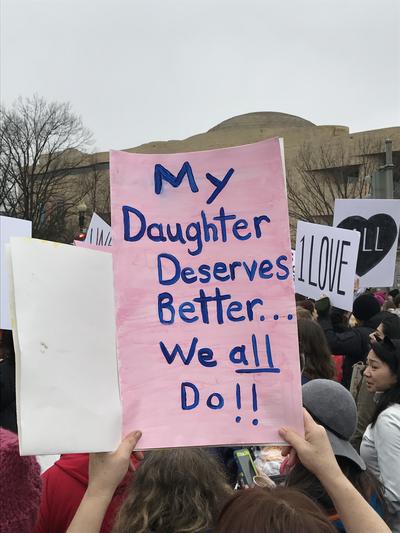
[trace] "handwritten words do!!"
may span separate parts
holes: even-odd
[[[301,396],[287,205],[280,140],[274,139],[235,148],[182,154],[150,155],[111,152],[111,166],[114,283],[116,294],[118,347],[125,430],[138,427],[143,431],[143,448],[181,446],[279,442],[278,430],[281,425],[289,425],[301,431]]]

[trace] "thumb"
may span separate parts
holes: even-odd
[[[304,439],[298,434],[293,430],[289,428],[280,428],[279,431],[280,436],[297,451],[304,443]]]
[[[135,431],[130,433],[126,436],[124,438],[121,442],[119,446],[117,451],[121,453],[122,455],[129,458],[135,448],[142,435],[143,434],[139,431]]]

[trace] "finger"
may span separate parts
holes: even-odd
[[[288,456],[290,454],[291,448],[290,446],[286,446],[284,447],[283,447],[281,451],[281,455],[284,457]]]
[[[142,461],[144,458],[144,452],[140,451],[135,451],[137,452],[134,452],[135,457],[140,461]]]
[[[297,454],[295,449],[291,447],[290,451],[289,456],[288,456],[286,465],[288,469],[291,469],[299,462]]]
[[[303,414],[304,426],[305,432],[311,431],[317,425],[313,418],[312,417],[308,412],[307,410],[303,408]]]
[[[300,446],[305,442],[304,439],[293,430],[289,428],[280,428],[279,431],[280,436],[289,444],[295,449],[299,446]]]
[[[124,456],[129,458],[141,437],[142,433],[139,431],[135,431],[128,434],[121,442],[116,452]]]

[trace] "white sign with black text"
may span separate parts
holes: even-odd
[[[352,310],[354,282],[360,236],[358,232],[299,221],[297,225],[296,252],[295,286],[296,292],[310,298],[317,299],[324,295],[328,296],[333,306],[346,310]]]
[[[93,213],[91,221],[85,239],[85,243],[100,246],[111,246],[112,242],[111,231],[111,226],[105,222],[102,218],[95,213]]]
[[[337,199],[335,203],[334,219],[333,225],[337,227],[357,231],[360,235],[356,273],[359,278],[359,287],[389,287],[393,285],[395,269],[397,247],[400,219],[400,200],[386,199]]]

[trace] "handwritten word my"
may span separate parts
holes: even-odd
[[[180,170],[176,176],[173,174],[161,164],[156,164],[154,170],[154,175],[155,193],[159,195],[162,191],[162,184],[163,180],[167,182],[175,188],[180,186],[185,176],[187,176],[189,185],[192,192],[196,193],[199,191],[191,166],[188,162],[184,162]],[[234,172],[234,168],[230,168],[225,175],[225,177],[221,180],[209,173],[206,173],[206,179],[213,185],[215,189],[207,200],[207,204],[211,204],[222,191],[228,183]]]

